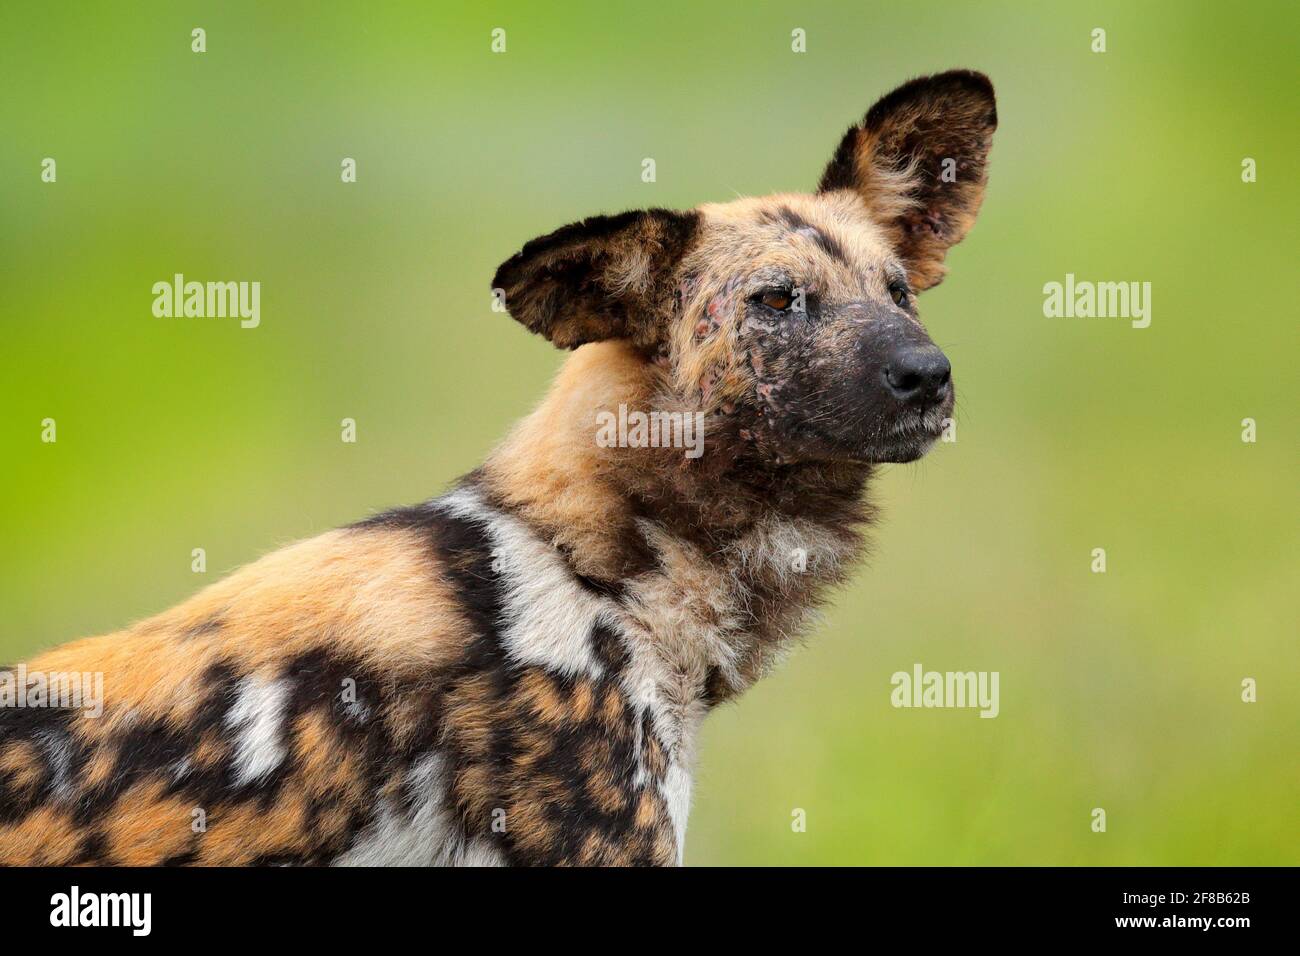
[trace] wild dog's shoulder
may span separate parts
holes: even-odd
[[[91,681],[99,693],[97,712],[68,704],[0,708],[0,861],[12,863],[323,862],[339,855],[369,818],[377,792],[399,795],[418,785],[416,767],[433,752],[437,733],[432,695],[438,674],[461,665],[472,624],[449,579],[445,551],[434,545],[432,524],[384,519],[336,530],[283,548],[244,567],[175,608],[123,631],[64,644],[21,665],[25,686],[33,675]]]
[[[113,673],[120,681],[115,694],[142,703],[149,695],[149,686],[183,683],[183,678],[219,661],[242,673],[276,668],[281,662],[318,650],[355,658],[375,668],[426,667],[442,658],[446,647],[463,628],[457,601],[426,529],[376,520],[338,529],[285,546],[237,570],[173,608],[115,633],[71,642],[40,655],[29,666],[49,671],[94,670]]]

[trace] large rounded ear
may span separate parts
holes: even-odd
[[[587,342],[623,337],[641,346],[652,347],[663,339],[674,304],[673,276],[677,265],[695,234],[699,217],[697,213],[656,209],[587,218],[532,241],[499,267],[492,284],[510,314],[531,330],[544,336],[560,348],[574,348]]]
[[[961,240],[972,226],[981,203],[987,179],[987,158],[997,121],[994,91],[986,75],[970,71],[952,71],[913,80],[881,98],[868,112],[861,124],[848,130],[821,179],[818,191],[853,190],[861,196],[903,259],[913,288],[919,291],[937,284],[945,273],[943,262],[948,248]]]

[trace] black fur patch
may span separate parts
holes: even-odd
[[[655,208],[609,216],[594,216],[565,226],[545,236],[530,241],[497,269],[491,286],[504,292],[506,309],[521,323],[563,348],[574,348],[587,342],[622,337],[645,349],[656,345],[665,334],[666,304],[671,302],[672,277],[675,267],[695,236],[700,219],[699,213]],[[626,282],[626,266],[646,271],[630,288]]]
[[[765,218],[772,222],[780,224],[795,232],[800,232],[813,240],[827,255],[844,264],[849,262],[846,252],[836,239],[808,221],[791,208],[783,206],[773,212],[765,213]]]

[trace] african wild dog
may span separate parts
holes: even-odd
[[[443,497],[323,534],[260,559],[176,608],[119,633],[77,641],[39,656],[27,670],[103,673],[104,711],[98,719],[62,709],[0,708],[0,860],[17,863],[671,864],[681,862],[697,727],[711,708],[749,688],[804,629],[829,588],[844,581],[872,514],[864,490],[878,463],[914,461],[934,443],[954,403],[948,362],[918,322],[913,295],[941,281],[945,252],[970,229],[982,198],[996,114],[992,87],[982,74],[960,71],[914,80],[881,99],[841,141],[815,192],[588,218],[531,242],[500,267],[493,285],[516,320],[572,353],[547,398],[479,468]],[[704,415],[705,453],[595,441],[596,417],[619,407]]]

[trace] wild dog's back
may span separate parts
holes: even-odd
[[[171,611],[118,633],[67,644],[26,664],[27,673],[102,672],[103,716],[43,707],[0,709],[0,862],[12,864],[547,863],[673,862],[677,855],[671,824],[654,782],[665,758],[617,689],[594,674],[563,674],[509,660],[497,624],[510,611],[511,571],[501,568],[493,539],[504,521],[469,488],[446,500],[392,513],[288,547],[254,563]],[[569,623],[591,628],[600,597],[576,592],[556,598],[589,606]],[[560,828],[553,821],[568,813],[582,825]],[[616,653],[612,644],[594,642],[598,653]]]
[[[56,708],[0,709],[0,859],[20,863],[235,863],[286,859],[319,861],[344,848],[346,834],[368,810],[374,784],[400,785],[410,762],[391,752],[385,738],[412,743],[429,733],[419,720],[404,716],[421,684],[464,652],[466,624],[425,543],[416,532],[386,529],[331,532],[266,556],[170,611],[119,633],[78,641],[53,650],[26,665],[28,673],[103,673],[103,716]]]

